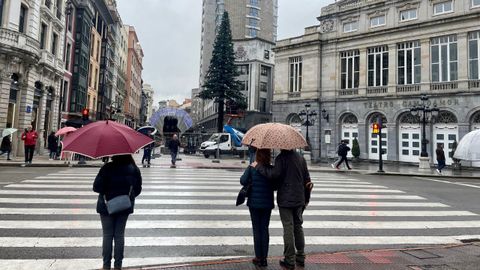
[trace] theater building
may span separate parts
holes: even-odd
[[[432,163],[436,162],[435,149],[440,142],[444,144],[448,165],[453,162],[447,153],[451,152],[453,143],[472,130],[480,128],[480,0],[430,0],[408,1],[342,0],[321,9],[318,25],[305,28],[305,35],[278,41],[275,51],[275,76],[273,106],[273,116],[276,121],[296,125],[303,121],[298,114],[308,103],[318,113],[317,121],[310,128],[309,135],[312,148],[312,158],[316,160],[334,157],[336,146],[342,139],[351,142],[355,138],[359,140],[361,158],[374,160],[379,158],[378,141],[370,126],[381,117],[383,124],[383,159],[394,161],[417,162],[421,149],[422,125],[419,116],[412,115],[409,109],[422,103],[421,95],[428,96],[427,106],[439,108],[438,116],[427,119],[426,129],[427,149]],[[307,127],[302,126],[303,133]]]

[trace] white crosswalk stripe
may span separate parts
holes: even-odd
[[[237,249],[244,250],[241,256],[251,256],[253,247],[249,211],[245,206],[235,207],[234,203],[239,188],[239,178],[242,172],[221,170],[203,170],[150,168],[143,170],[143,192],[136,201],[135,213],[127,221],[125,266],[236,258],[240,255]],[[95,209],[98,194],[92,192],[92,183],[99,169],[90,168],[86,169],[71,169],[29,179],[19,183],[9,184],[0,189],[0,269],[87,269],[98,268],[101,264],[101,224]],[[475,235],[455,234],[449,231],[454,228],[473,230],[480,227],[480,217],[475,213],[454,208],[441,202],[431,201],[424,197],[355,178],[351,176],[327,173],[311,173],[315,186],[311,201],[304,214],[304,224],[307,245],[321,249],[326,246],[337,245],[348,247],[356,246],[413,245],[455,243],[462,239],[480,237]],[[270,227],[270,244],[273,248],[278,247],[276,255],[280,255],[283,243],[282,230],[278,209],[273,209]],[[207,253],[196,247],[207,247],[222,251],[220,255]],[[154,249],[156,254],[165,254],[161,256],[142,255],[144,250]],[[37,259],[32,250],[49,255]],[[12,253],[18,254],[16,258],[6,255]]]

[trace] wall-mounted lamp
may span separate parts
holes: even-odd
[[[328,124],[329,121],[329,115],[325,109],[322,109],[321,114],[323,119],[325,119]]]

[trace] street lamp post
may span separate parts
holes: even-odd
[[[420,116],[421,120],[422,128],[422,134],[420,159],[419,168],[422,169],[430,169],[428,154],[427,149],[427,144],[430,142],[426,138],[426,125],[429,120],[433,120],[434,117],[438,116],[439,110],[436,106],[430,107],[429,99],[427,95],[422,95],[421,98],[422,103],[418,105],[411,108],[410,111],[413,116]]]
[[[308,103],[306,104],[305,105],[305,110],[300,111],[298,114],[302,119],[302,125],[306,126],[306,138],[309,149],[310,148],[309,131],[309,126],[314,126],[315,121],[317,116],[317,112],[315,110],[311,111],[310,110],[311,105]]]

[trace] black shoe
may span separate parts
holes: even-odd
[[[296,265],[300,267],[305,267],[305,262],[303,261],[304,262],[296,260]]]
[[[293,270],[295,269],[295,265],[290,264],[285,262],[284,260],[280,260],[279,262],[280,266],[284,268],[289,270]]]
[[[260,266],[263,267],[267,267],[268,266],[268,262],[267,259],[262,259],[260,263]]]
[[[261,266],[261,259],[256,257],[252,259],[252,264],[256,265],[257,266]]]

